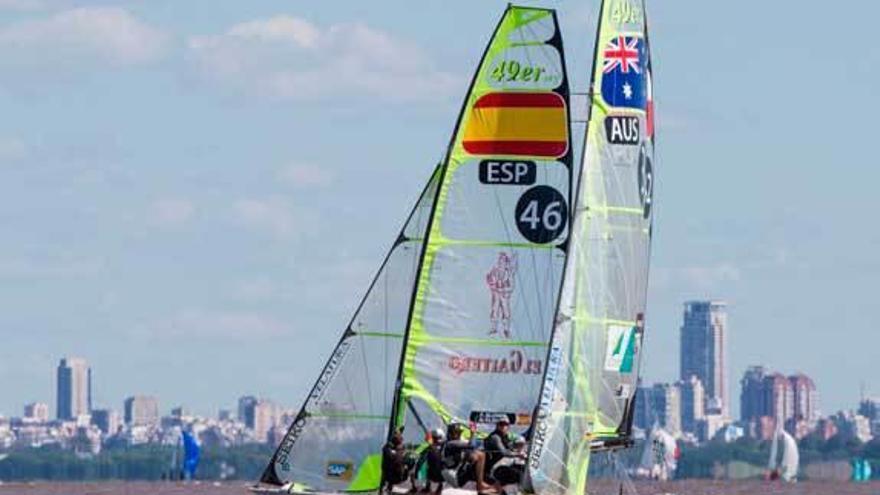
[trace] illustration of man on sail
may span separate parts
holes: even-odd
[[[495,263],[486,276],[486,282],[491,295],[491,303],[490,316],[491,326],[490,335],[496,335],[501,332],[506,339],[511,337],[511,299],[515,286],[515,280],[517,268],[517,255],[500,252]]]

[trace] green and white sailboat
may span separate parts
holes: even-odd
[[[590,102],[591,109],[583,160],[575,166],[569,85],[561,33],[554,10],[509,6],[496,28],[473,79],[444,160],[437,166],[341,339],[260,480],[262,488],[305,493],[376,492],[382,483],[381,448],[393,431],[403,428],[406,443],[418,450],[427,432],[455,421],[477,423],[484,434],[499,417],[508,417],[516,434],[533,431],[521,492],[583,494],[590,451],[628,446],[644,321],[653,185],[653,119],[648,46],[643,4],[635,0],[608,0],[602,8]]]

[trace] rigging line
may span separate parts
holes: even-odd
[[[369,409],[371,412],[375,411],[373,403],[373,399],[371,387],[371,373],[369,364],[366,353],[366,340],[364,336],[361,336],[360,341],[360,345],[362,358],[364,363],[364,367],[366,379],[365,381],[366,383],[368,403]],[[387,341],[386,346],[387,348]]]

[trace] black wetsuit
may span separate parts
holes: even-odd
[[[484,442],[484,447],[486,454],[486,472],[491,473],[492,469],[497,462],[504,458],[515,455],[510,449],[510,442],[507,436],[496,430],[488,436]]]
[[[402,445],[396,447],[389,442],[383,447],[382,466],[383,475],[385,482],[392,485],[400,483],[407,480],[408,475],[408,468],[406,460],[406,451]]]

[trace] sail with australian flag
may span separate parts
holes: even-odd
[[[599,21],[590,94],[590,110],[583,161],[579,171],[578,190],[573,200],[573,217],[562,293],[556,318],[529,456],[529,475],[532,489],[537,493],[582,495],[585,488],[591,452],[630,446],[635,397],[644,332],[649,258],[652,230],[655,135],[651,61],[644,1],[634,0],[603,0]]]

